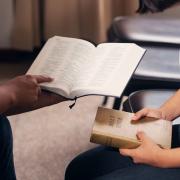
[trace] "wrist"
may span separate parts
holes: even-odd
[[[161,113],[161,115],[162,119],[169,120],[170,121],[174,119],[173,114],[168,112],[170,111],[164,107],[160,107],[159,110]]]
[[[168,151],[168,149],[161,149],[161,150],[157,152],[156,161],[156,162],[155,166],[161,168],[167,168],[168,166],[167,165],[166,158],[167,160],[166,156]]]
[[[3,86],[0,86],[0,91],[1,101],[3,105],[4,108],[3,109],[7,110],[14,105],[16,100],[15,101],[16,97],[15,99],[15,93],[12,92],[11,88],[9,88],[5,85],[1,85]]]

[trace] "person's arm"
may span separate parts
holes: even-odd
[[[151,165],[156,167],[165,168],[169,168],[180,167],[180,148],[168,149],[163,149],[153,142],[145,133],[141,132],[140,131],[137,135],[137,137],[142,143],[138,148],[134,149],[119,149],[120,153],[121,154],[125,156],[129,156],[133,159],[134,163],[138,163]]]
[[[159,109],[162,113],[163,117],[168,120],[172,120],[179,116],[180,116],[180,89],[174,94],[176,95],[174,95],[162,105]]]
[[[40,86],[38,85],[41,83],[47,82],[51,82],[53,79],[49,77],[42,76],[24,75],[25,76],[20,76],[13,79],[1,85],[0,86],[0,113],[3,113],[7,115],[12,115],[21,113],[37,109],[54,104],[61,102],[66,100],[67,99],[59,95],[41,90]]]
[[[12,106],[13,106],[14,102],[13,94],[7,92],[7,90],[5,86],[1,85],[0,88],[0,113],[4,113],[5,112]]]
[[[176,93],[163,104],[160,108],[156,109],[149,108],[145,108],[137,112],[132,119],[133,120],[138,120],[143,117],[146,116],[151,117],[160,118],[168,120],[173,120],[177,117],[180,116],[180,88]]]
[[[179,169],[180,165],[180,148],[175,148],[173,149],[164,149],[162,152],[162,153],[159,158],[159,162],[161,163],[163,168],[171,168],[178,167]]]
[[[142,132],[141,132],[137,134],[137,137],[142,143],[138,148],[134,149],[121,149],[119,150],[122,155],[131,157],[135,163],[142,163],[154,166],[163,168],[167,168],[180,167],[180,148],[168,149],[163,149],[160,147]],[[180,90],[178,90],[173,96],[164,103],[161,107],[157,109],[145,108],[137,112],[132,119],[133,120],[139,120],[143,117],[146,116],[151,117],[160,118],[168,120],[172,120],[179,116],[180,116]]]

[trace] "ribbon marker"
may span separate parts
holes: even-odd
[[[74,99],[74,103],[70,105],[69,106],[70,110],[71,109],[75,106],[77,98],[76,96]]]

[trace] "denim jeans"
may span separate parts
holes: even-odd
[[[93,149],[88,151],[76,157],[69,165],[66,170],[65,176],[65,180],[155,180],[159,179],[168,180],[180,180],[180,168],[157,168],[152,166],[141,164],[134,164],[131,158],[120,155],[117,149],[110,148],[102,146]],[[177,126],[173,126],[172,147],[180,147],[180,125],[175,125]]]
[[[14,170],[13,153],[13,139],[11,127],[9,121],[5,116],[1,115],[0,116],[0,180],[16,180],[15,169]]]

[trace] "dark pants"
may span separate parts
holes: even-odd
[[[10,124],[8,120],[5,116],[0,115],[0,180],[16,180],[15,169],[14,170],[13,153],[13,141],[11,128]]]
[[[94,149],[86,152],[82,154],[77,157],[71,162],[67,168],[65,176],[65,180],[90,180],[94,179],[99,180],[154,180],[158,179],[169,180],[180,180],[180,168],[164,169],[141,164],[134,164],[132,160],[128,157],[121,156],[118,151],[112,148],[109,148],[101,146]],[[173,128],[172,147],[180,147],[180,126],[176,124]]]

